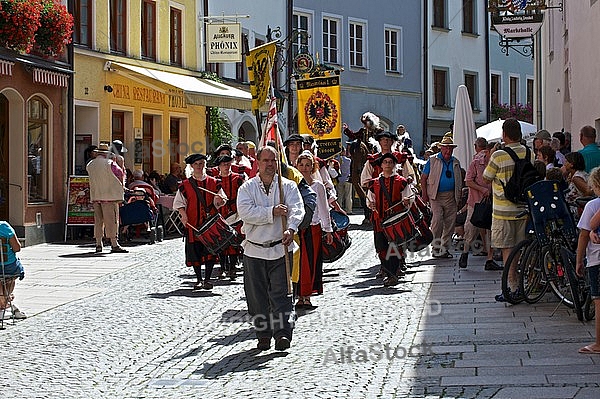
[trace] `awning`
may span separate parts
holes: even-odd
[[[188,104],[232,109],[251,110],[252,101],[252,97],[250,93],[227,85],[222,83],[187,75],[179,74],[126,64],[111,61],[110,70],[117,71],[121,67],[140,75],[153,79],[177,88],[184,91]]]
[[[36,83],[44,84],[53,86],[64,87],[66,88],[68,86],[68,82],[69,76],[66,74],[56,72],[48,71],[44,69],[37,68],[33,68],[33,81]]]

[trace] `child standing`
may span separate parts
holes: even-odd
[[[0,221],[0,311],[2,318],[8,304],[11,304],[14,297],[13,292],[15,286],[15,282],[18,277],[21,281],[24,277],[24,269],[19,259],[17,258],[16,253],[20,251],[21,247],[14,230],[8,222],[4,221]],[[12,303],[11,308],[12,315],[16,319],[25,319],[26,315],[22,312]]]
[[[597,218],[593,217],[600,211],[600,198],[597,198],[587,203],[581,216],[578,225],[580,230],[577,248],[576,265],[576,272],[578,276],[583,277],[586,271],[590,282],[590,291],[595,307],[596,315],[600,315],[600,286],[599,282],[600,272],[600,244],[590,239],[590,232],[594,232],[598,225]],[[595,317],[595,342],[579,349],[578,353],[589,354],[600,354],[600,316]],[[590,173],[588,182],[596,195],[600,196],[600,168],[594,168]]]

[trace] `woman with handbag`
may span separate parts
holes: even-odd
[[[459,268],[466,268],[468,264],[468,258],[469,250],[473,247],[477,248],[477,254],[485,254],[487,258],[484,269],[487,270],[500,270],[504,269],[493,261],[493,252],[490,246],[490,230],[475,226],[471,221],[475,208],[478,203],[483,203],[485,208],[485,200],[489,201],[489,220],[491,228],[491,184],[486,182],[483,178],[483,173],[489,160],[488,142],[485,138],[479,136],[474,143],[476,154],[468,168],[465,178],[465,182],[469,190],[467,201],[467,215],[464,227],[464,242],[463,251],[459,260]],[[477,237],[481,237],[481,246],[477,247],[473,245]],[[476,214],[481,217],[482,213],[479,212]]]

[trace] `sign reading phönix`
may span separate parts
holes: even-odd
[[[240,24],[234,23],[230,24],[207,24],[207,60],[209,63],[230,62],[241,62],[242,58],[241,53],[241,29]]]

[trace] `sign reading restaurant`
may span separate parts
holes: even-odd
[[[506,38],[524,38],[534,36],[540,28],[543,22],[543,14],[539,13],[538,14],[522,15],[512,15],[496,16],[492,17],[493,28],[502,36]]]
[[[207,60],[209,63],[232,62],[242,62],[241,43],[241,28],[239,23],[231,23],[229,24],[207,24]]]

